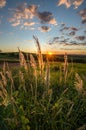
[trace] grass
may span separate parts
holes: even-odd
[[[19,50],[20,60],[20,64],[19,66],[11,67],[6,63],[1,67],[0,74],[0,126],[0,130],[85,130],[86,128],[86,68],[85,64],[77,63],[78,64],[72,63],[68,63],[68,66],[66,66],[68,61],[64,59],[64,63],[60,62],[59,63],[55,62],[49,62],[49,60],[47,56],[46,61],[44,64],[42,57],[41,50],[39,42],[37,38],[34,38],[36,43],[38,47],[38,63],[35,59],[33,55],[30,55],[30,60],[27,62],[21,50]],[[66,71],[66,75],[65,77],[65,73]]]

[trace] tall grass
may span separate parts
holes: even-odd
[[[48,57],[46,60],[45,67],[44,64],[41,49],[39,41],[37,37],[33,36],[35,40],[37,47],[37,55],[38,59],[37,62],[32,54],[30,56],[30,61],[26,63],[26,60],[21,50],[18,47],[19,53],[20,63],[20,67],[18,67],[14,69],[10,69],[10,68],[5,62],[4,64],[1,71],[0,72],[0,130],[79,130],[86,129],[86,87],[84,83],[84,79],[79,74],[74,71],[71,71],[72,69],[74,70],[74,68],[69,68],[68,63],[68,57],[66,53],[64,56],[64,65],[60,63],[61,64],[57,64],[57,65],[59,69],[53,72],[54,69],[50,63]]]

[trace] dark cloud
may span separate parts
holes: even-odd
[[[83,21],[82,19],[82,24],[86,23],[86,19],[84,19]]]
[[[74,31],[78,31],[79,30],[75,27],[62,27],[64,28],[60,29],[60,31],[65,31],[63,30],[67,31],[70,30]]]
[[[53,40],[53,42],[58,42],[59,38],[60,37],[54,37]]]
[[[85,40],[86,37],[84,36],[76,36],[75,38],[78,40],[82,41]]]
[[[61,37],[55,37],[50,41],[47,43],[50,45],[55,44],[59,42],[59,38]]]
[[[81,17],[82,19],[82,24],[86,23],[86,8],[82,10],[78,13]]]
[[[74,27],[70,27],[69,29],[74,31],[78,31],[78,29]]]
[[[74,31],[71,32],[67,35],[72,36],[73,36],[77,33]]]
[[[56,24],[56,21],[54,17],[53,19],[53,14],[50,12],[45,12],[47,11],[43,12],[38,12],[37,15],[41,22],[41,23],[45,23]]]
[[[74,46],[79,44],[75,42],[76,43],[65,43],[64,46]]]
[[[75,42],[71,43],[64,43],[63,46],[86,46],[86,43],[78,43]]]
[[[61,23],[61,27],[63,27],[67,25],[65,23]]]
[[[86,30],[83,32],[86,33]]]
[[[61,36],[62,37],[55,37],[50,41],[48,43],[49,45],[56,44],[63,44],[67,42],[68,42],[69,38],[66,38],[65,40],[65,38]]]
[[[63,43],[66,43],[69,39],[70,38],[65,38],[67,39],[60,40],[58,41],[62,44]]]
[[[69,30],[69,27],[65,27],[61,29],[60,30],[60,31]]]
[[[51,28],[47,26],[42,26],[38,29],[43,32],[47,32],[51,30]]]

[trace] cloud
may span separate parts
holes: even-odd
[[[83,32],[86,33],[86,30]]]
[[[77,33],[74,31],[71,32],[67,35],[72,36],[73,36]]]
[[[51,12],[47,12],[45,11],[43,12],[38,12],[37,15],[41,22],[42,23],[47,23],[55,25],[57,24],[55,18],[53,18],[53,16]]]
[[[3,8],[6,4],[6,0],[0,0],[0,8]]]
[[[71,43],[64,43],[63,46],[86,46],[86,43],[78,43],[75,42]]]
[[[12,23],[12,26],[15,27],[19,25],[20,25],[20,20],[18,20],[14,23]]]
[[[69,39],[70,38],[68,38],[64,39],[59,41],[61,45],[62,44],[66,43]]]
[[[64,43],[63,47],[64,46],[75,46],[79,44],[75,43]]]
[[[12,26],[16,26],[20,25],[25,26],[31,26],[35,24],[35,22],[27,22],[30,21],[34,20],[34,16],[35,17],[39,20],[41,20],[39,21],[43,24],[48,23],[48,24],[57,25],[56,19],[54,18],[52,13],[50,12],[45,11],[43,12],[39,12],[38,9],[39,6],[33,4],[31,5],[26,4],[28,3],[24,3],[20,5],[16,8],[14,9],[9,9],[12,13],[13,11],[13,13],[12,17],[7,20],[11,23]]]
[[[50,41],[47,43],[50,45],[57,44],[62,45],[68,41],[70,39],[68,38],[65,39],[63,36],[63,39],[61,35],[61,37],[55,37]]]
[[[77,36],[75,37],[77,40],[84,41],[86,37],[84,36]]]
[[[65,27],[59,30],[62,31],[67,30],[78,31],[78,29],[74,27]]]
[[[85,0],[74,0],[73,4],[75,7],[75,9],[79,7],[84,1]]]
[[[48,32],[52,29],[50,27],[46,26],[42,26],[38,29],[42,32]]]
[[[23,29],[27,30],[26,29],[32,30],[36,29],[33,27],[35,24],[35,22],[24,22],[22,26],[21,27],[21,31]]]
[[[35,25],[35,22],[24,22],[24,26],[30,27],[31,26]]]
[[[86,8],[82,10],[78,13],[80,15],[82,20],[82,24],[86,23]]]
[[[86,19],[84,19],[83,21],[82,19],[82,24],[86,23]]]
[[[60,29],[60,31],[69,30],[71,28],[67,27],[63,27],[65,28]]]
[[[58,5],[59,6],[64,5],[68,8],[72,5],[76,6],[74,7],[75,9],[79,7],[84,1],[85,0],[59,0]]]
[[[55,37],[47,43],[50,45],[55,44],[58,42],[59,42],[59,38],[61,37]]]
[[[67,25],[65,23],[61,23],[61,27],[63,27]]]
[[[63,4],[68,8],[71,6],[71,1],[69,0],[59,0],[58,5],[59,6]]]
[[[70,27],[69,29],[74,31],[78,31],[78,29],[74,27]]]
[[[13,11],[13,17],[12,17],[8,19],[10,23],[11,21],[12,25],[18,25],[18,24],[20,20],[20,25],[22,23],[23,24],[25,20],[29,20],[33,19],[36,14],[38,6],[36,5],[28,5],[25,3],[19,6],[15,9],[11,10]]]

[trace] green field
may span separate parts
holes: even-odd
[[[3,55],[1,59],[0,72],[0,130],[85,130],[86,128],[86,64],[84,63],[76,63],[72,61],[68,63],[68,57],[66,54],[63,58],[64,62],[58,62],[53,60],[51,61],[49,55],[43,62],[43,58],[41,53],[38,53],[38,57],[37,59],[36,55],[31,55],[30,54],[29,59],[19,50],[19,54],[15,56],[9,58],[6,53],[6,56]]]

